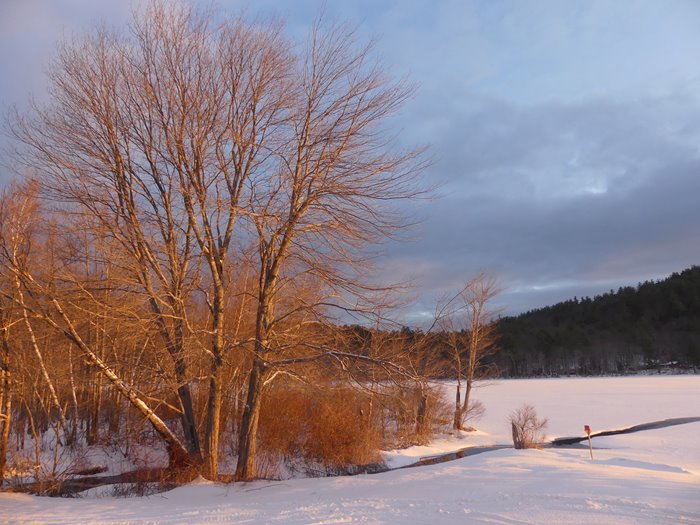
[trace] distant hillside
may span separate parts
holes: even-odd
[[[626,287],[592,298],[574,299],[512,317],[504,318],[500,321],[501,351],[492,357],[505,376],[557,375],[570,373],[583,374],[620,373],[647,368],[694,368],[700,365],[700,266],[695,266],[660,281],[641,283],[635,287]]]

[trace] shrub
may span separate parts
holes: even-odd
[[[428,443],[436,432],[451,424],[452,409],[449,403],[443,397],[439,388],[429,384],[410,384],[398,384],[385,387],[378,398],[381,412],[383,438],[383,445],[387,448],[403,448],[413,445],[420,445]]]
[[[261,471],[257,474],[263,477],[278,477],[283,463],[287,469],[315,475],[328,475],[350,473],[375,466],[382,462],[379,453],[381,433],[369,410],[369,394],[349,387],[328,387],[323,389],[307,385],[297,385],[280,383],[267,394],[261,410],[259,428],[259,448]]]
[[[536,448],[540,447],[545,438],[542,431],[547,425],[547,419],[539,419],[533,406],[526,404],[510,414],[510,419],[514,447],[515,449]]]

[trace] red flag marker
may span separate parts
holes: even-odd
[[[592,447],[591,434],[591,430],[589,425],[584,425],[584,430],[586,433],[588,437],[589,445],[590,458],[593,459]]]

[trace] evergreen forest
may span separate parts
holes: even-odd
[[[584,375],[631,373],[648,370],[659,372],[672,372],[695,370],[700,363],[700,266],[694,266],[662,280],[639,283],[636,287],[628,286],[593,297],[576,298],[514,316],[500,319],[498,326],[501,350],[490,359],[504,377],[542,376],[575,374]]]

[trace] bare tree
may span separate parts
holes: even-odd
[[[457,380],[453,426],[455,430],[462,429],[466,418],[471,410],[475,412],[483,411],[472,401],[471,394],[475,382],[479,377],[484,358],[497,351],[496,324],[496,313],[489,308],[489,304],[499,291],[495,279],[481,272],[480,274],[466,282],[460,291],[440,307],[441,315],[437,318],[441,327],[445,332],[447,344],[453,356],[453,365]],[[462,383],[464,379],[464,396],[462,401]]]
[[[312,354],[302,357],[284,357],[284,348],[275,339],[277,328],[293,312],[304,311],[316,321],[323,318],[323,308],[331,308],[349,297],[366,297],[372,288],[358,273],[368,270],[361,250],[404,227],[403,217],[390,207],[393,201],[417,197],[414,175],[420,167],[417,151],[396,152],[381,131],[381,123],[398,109],[412,92],[403,81],[394,82],[385,77],[379,65],[370,61],[370,46],[357,47],[352,33],[337,27],[326,28],[319,22],[313,29],[308,45],[296,66],[288,117],[279,131],[283,138],[275,154],[275,170],[265,174],[265,180],[253,180],[250,204],[250,220],[257,235],[259,266],[255,343],[246,404],[241,424],[236,478],[246,480],[255,476],[256,433],[263,390],[279,367],[333,353],[328,347],[302,343]],[[315,302],[296,304],[291,311],[280,311],[278,299],[281,290],[306,276],[314,276],[322,294]]]
[[[279,24],[252,26],[239,19],[230,20],[213,32],[206,27],[210,20],[199,18],[191,12],[173,14],[158,10],[152,21],[137,26],[140,40],[149,43],[143,50],[155,67],[145,79],[153,98],[146,103],[168,108],[173,115],[161,122],[159,131],[166,143],[168,161],[177,165],[175,171],[187,223],[196,241],[208,272],[206,303],[211,315],[210,328],[211,340],[207,351],[211,358],[207,417],[205,433],[208,473],[215,478],[218,466],[218,445],[222,389],[220,373],[226,351],[236,344],[236,340],[227,342],[225,330],[226,298],[231,289],[227,266],[242,195],[249,178],[268,170],[275,140],[275,131],[283,119],[287,101],[290,56],[287,43],[281,39]],[[191,31],[187,38],[172,39],[173,26]],[[206,36],[216,37],[216,45],[212,47]],[[187,63],[176,62],[173,57],[187,57]]]
[[[127,33],[104,30],[63,43],[49,71],[51,101],[44,107],[35,106],[30,116],[15,115],[11,128],[22,148],[16,162],[36,176],[43,193],[55,203],[67,228],[79,229],[83,238],[65,242],[77,246],[75,254],[65,259],[59,280],[42,279],[8,259],[22,290],[31,290],[39,303],[20,305],[29,317],[38,318],[63,334],[133,406],[145,415],[179,460],[191,466],[203,463],[206,476],[217,477],[224,364],[249,365],[247,399],[240,422],[237,478],[250,479],[254,474],[257,421],[263,388],[277,376],[312,360],[329,359],[344,367],[343,351],[305,338],[303,328],[327,319],[332,308],[359,311],[372,306],[371,295],[385,295],[390,290],[368,284],[366,248],[401,229],[406,223],[395,202],[419,195],[414,179],[422,166],[419,150],[400,151],[381,127],[412,93],[410,85],[385,77],[380,64],[371,61],[371,46],[358,47],[351,32],[316,25],[306,49],[298,53],[282,35],[280,23],[250,23],[242,17],[220,17],[216,13],[154,0],[144,12],[137,12]],[[102,320],[91,319],[86,326],[105,341],[108,317],[113,323],[130,322],[158,334],[159,344],[148,338],[142,350],[166,355],[170,365],[161,367],[165,385],[173,385],[183,439],[158,416],[140,390],[128,384],[93,343],[74,315],[85,302],[97,307]],[[232,296],[242,290],[235,282],[247,247],[254,246],[257,289],[240,300]],[[249,341],[225,321],[244,311],[245,300],[255,304],[254,335]],[[203,389],[193,387],[201,362],[206,362],[206,408],[198,412],[195,399]],[[87,282],[72,260],[82,257],[97,269],[93,274],[106,276],[104,283]]]
[[[182,412],[181,420],[189,454],[199,456],[199,447],[184,358],[185,314],[184,303],[191,286],[189,270],[192,240],[186,221],[178,211],[174,196],[175,189],[166,167],[155,157],[161,147],[154,129],[156,114],[132,115],[122,103],[146,86],[130,85],[125,79],[124,65],[135,58],[130,46],[125,50],[119,37],[101,29],[96,34],[62,45],[49,73],[53,102],[46,108],[35,108],[35,118],[16,117],[13,127],[16,137],[26,146],[25,165],[36,173],[48,195],[74,206],[70,212],[86,214],[94,218],[102,229],[92,235],[97,238],[105,233],[118,242],[129,257],[123,264],[128,268],[130,277],[146,296],[165,347],[173,360]],[[134,126],[134,120],[140,116],[148,119],[146,131]],[[140,137],[147,144],[139,150],[135,143]]]
[[[514,449],[536,448],[540,447],[544,439],[543,431],[549,422],[546,418],[539,419],[533,405],[525,404],[510,414],[509,419],[511,426]]]
[[[10,363],[12,351],[10,345],[9,329],[7,325],[7,320],[3,312],[1,321],[0,333],[0,337],[2,345],[0,349],[0,450],[0,487],[3,483],[5,469],[7,458],[7,453],[12,417],[12,405],[11,386],[12,376],[10,367]]]
[[[14,300],[14,279],[12,274],[6,270],[4,265],[0,263],[0,400],[0,487],[3,483],[8,451],[8,445],[12,420],[13,395],[12,382],[13,384],[12,364],[16,367],[17,349],[11,342],[11,330],[21,322]],[[0,240],[5,236],[2,231],[6,229],[10,213],[8,203],[10,191],[6,188],[0,195]]]
[[[62,46],[50,74],[54,104],[45,109],[35,108],[36,119],[17,118],[13,130],[31,153],[26,164],[36,172],[50,195],[97,219],[101,231],[121,244],[131,284],[146,296],[166,350],[173,361],[183,429],[190,456],[200,456],[198,429],[187,372],[186,341],[189,332],[207,333],[210,339],[203,349],[210,361],[209,398],[204,435],[207,470],[211,477],[217,476],[221,383],[220,373],[226,350],[236,343],[227,343],[224,322],[229,281],[227,261],[232,245],[240,199],[251,173],[266,172],[287,95],[290,55],[278,23],[252,25],[241,17],[216,20],[213,12],[200,12],[188,4],[171,5],[155,0],[143,14],[136,13],[129,34],[122,36],[104,30]],[[194,290],[201,290],[211,315],[208,327],[193,327],[186,306]],[[200,266],[209,270],[206,279],[199,275]]]
[[[7,299],[4,292],[0,297],[0,418],[0,487],[3,485],[12,417],[12,386],[13,376],[11,366],[12,359],[16,353],[11,346],[11,340],[10,331],[13,325],[17,324],[19,320],[15,314],[14,302]],[[4,272],[0,272],[0,287],[6,288],[9,294],[11,289],[10,280]],[[0,202],[0,220],[3,220],[2,204]]]

